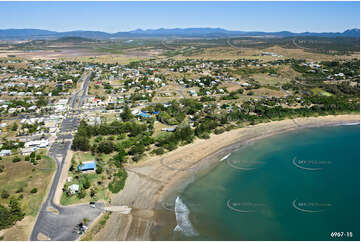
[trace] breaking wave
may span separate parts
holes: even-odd
[[[220,160],[220,161],[224,161],[225,160],[232,154],[230,153],[228,154],[221,159]]]
[[[194,229],[189,218],[189,214],[190,212],[188,208],[183,202],[179,196],[178,196],[175,201],[175,213],[176,217],[177,225],[174,229],[174,231],[179,231],[183,233],[184,235],[189,236],[195,236],[199,234],[194,230]]]
[[[360,122],[352,122],[348,123],[343,123],[335,125],[336,126],[347,126],[356,125],[360,125]]]

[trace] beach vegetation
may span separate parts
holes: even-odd
[[[127,173],[125,169],[123,168],[122,168],[118,170],[118,174],[117,172],[113,177],[113,180],[109,183],[108,187],[111,192],[114,193],[118,193],[124,187],[127,176]]]

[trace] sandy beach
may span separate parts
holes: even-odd
[[[127,165],[128,177],[124,189],[119,193],[113,196],[111,204],[116,206],[125,205],[133,208],[132,212],[128,215],[112,213],[104,228],[97,234],[93,238],[93,240],[150,240],[152,228],[156,227],[158,222],[156,218],[156,212],[162,210],[161,201],[171,193],[180,189],[186,185],[185,181],[189,181],[193,175],[202,170],[205,170],[215,166],[222,158],[234,150],[250,142],[277,134],[303,128],[335,125],[339,124],[356,123],[360,123],[360,118],[359,114],[348,115],[326,116],[321,117],[301,118],[290,120],[277,121],[255,125],[237,129],[218,135],[211,135],[210,139],[205,140],[197,139],[191,144],[179,148],[161,156],[151,157],[146,160],[134,165]]]

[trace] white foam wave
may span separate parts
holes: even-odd
[[[348,123],[343,123],[335,125],[336,126],[347,126],[356,125],[360,125],[360,122],[352,122]]]
[[[175,213],[176,217],[177,225],[174,229],[174,231],[179,231],[183,233],[184,235],[189,236],[195,236],[199,234],[194,230],[194,229],[189,218],[189,214],[190,212],[188,208],[183,202],[179,196],[178,196],[175,201]]]
[[[230,152],[229,154],[228,154],[221,159],[220,161],[223,161],[228,158],[231,154]]]

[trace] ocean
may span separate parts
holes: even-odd
[[[160,224],[152,233],[152,239],[157,240],[360,240],[360,125],[339,126],[301,129],[259,140],[242,147],[220,160],[218,165],[206,174],[199,177],[184,189],[171,196],[164,201],[167,205],[159,214]]]

